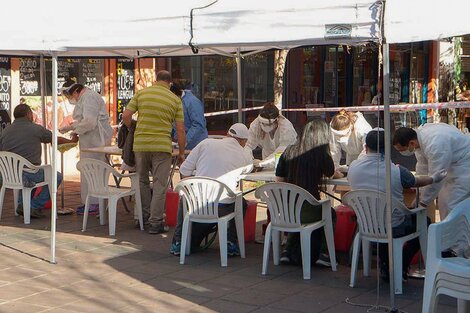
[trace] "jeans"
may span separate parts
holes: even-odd
[[[157,224],[164,223],[164,217],[166,193],[171,169],[171,164],[172,158],[170,153],[160,152],[135,152],[136,169],[139,176],[139,181],[141,196],[143,215],[144,217],[149,216],[149,220],[150,224]],[[151,173],[153,181],[153,186],[152,190],[150,189],[149,172]]]
[[[410,234],[416,231],[416,214],[405,215],[405,220],[399,225],[392,228],[393,238],[397,238],[405,236]],[[402,259],[403,271],[407,272],[412,260],[414,256],[420,249],[419,238],[415,238],[406,242],[406,244],[403,248],[403,257]],[[388,244],[384,243],[379,243],[379,256],[380,262],[384,267],[388,268]],[[430,220],[428,217],[427,220],[428,225],[430,224]]]
[[[37,196],[36,193],[37,188],[33,189],[31,193],[31,209],[39,209],[44,208],[46,204],[50,199],[49,189],[51,186],[44,185],[41,191]],[[23,181],[25,186],[35,184],[44,181],[44,172],[42,168],[37,173],[31,173],[23,172]],[[57,187],[61,184],[63,178],[61,173],[57,171]],[[22,204],[22,192],[19,195],[19,204]]]
[[[198,248],[205,236],[211,232],[215,224],[216,223],[202,223],[192,222],[191,243],[191,247],[195,247]],[[181,199],[178,208],[177,223],[172,243],[181,242],[182,229],[183,219],[183,206],[182,201],[185,201]],[[235,223],[234,219],[231,219],[228,224],[227,240],[233,243],[237,243],[237,236]],[[233,212],[235,208],[235,203],[225,204],[219,202],[219,215],[220,217],[224,216]],[[248,204],[244,198],[243,201],[243,215],[244,215]]]

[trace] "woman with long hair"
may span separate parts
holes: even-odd
[[[280,182],[288,182],[299,186],[305,189],[313,195],[316,199],[320,199],[320,190],[322,178],[334,176],[335,172],[334,163],[330,153],[329,143],[330,133],[328,126],[324,121],[319,120],[315,120],[306,124],[304,128],[301,136],[295,144],[289,146],[281,156],[276,169],[276,180]],[[287,263],[300,264],[301,257],[300,242],[300,237],[298,233],[289,233],[286,247],[281,256],[281,263]],[[322,217],[322,211],[321,206],[313,206],[306,202],[303,205],[301,213],[301,223],[308,223],[319,221]],[[320,254],[323,230],[312,231],[312,248],[311,252],[312,262],[316,262]]]

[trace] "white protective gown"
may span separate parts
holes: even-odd
[[[272,139],[270,134],[267,134],[262,131],[258,117],[252,122],[249,128],[249,137],[246,146],[252,150],[259,146],[262,148],[262,162],[260,162],[260,166],[270,168],[274,167],[275,161],[275,154],[279,152],[283,152],[287,146],[295,143],[297,139],[297,134],[291,122],[283,116],[279,116],[278,121],[278,126]]]
[[[447,170],[447,176],[442,182],[426,186],[422,190],[420,197],[420,202],[427,204],[431,203],[439,195],[438,203],[441,220],[447,216],[448,212],[460,202],[470,197],[470,136],[466,135],[459,131],[456,127],[441,123],[427,124],[420,127],[416,130],[420,147],[414,152],[417,159],[416,172],[417,175],[431,175],[441,170]]]
[[[335,168],[336,169],[340,168],[341,152],[342,150],[346,152],[346,165],[349,165],[352,161],[356,160],[359,156],[364,150],[365,139],[367,134],[372,128],[366,120],[361,112],[356,112],[355,114],[357,118],[353,129],[351,134],[348,139],[346,143],[340,142],[340,137],[331,132],[330,147],[331,154],[334,162]]]
[[[113,134],[113,130],[110,125],[108,111],[107,113],[105,102],[99,94],[87,88],[86,87],[84,92],[80,97],[73,110],[73,117],[74,121],[72,125],[73,131],[79,135],[80,159],[87,158],[95,159],[107,162],[105,154],[85,152],[82,149],[110,145]],[[88,188],[85,179],[81,179],[81,199],[82,203],[85,203]],[[97,199],[93,198],[90,203],[94,204],[98,203]]]

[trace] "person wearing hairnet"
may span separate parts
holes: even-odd
[[[262,156],[263,160],[258,164],[262,167],[273,168],[275,164],[275,154],[283,152],[287,146],[295,143],[297,139],[297,134],[291,122],[280,114],[279,110],[273,103],[267,103],[260,111],[259,115],[251,124],[249,130],[249,139],[248,137],[247,147],[253,150],[259,146],[262,150]]]
[[[90,158],[107,162],[105,154],[97,153],[84,152],[83,149],[110,145],[113,134],[113,130],[110,125],[108,113],[104,101],[100,95],[94,91],[70,79],[64,83],[61,89],[61,93],[67,98],[70,104],[74,105],[73,115],[72,113],[73,121],[69,126],[62,127],[59,131],[63,133],[70,131],[79,136],[79,140],[80,158]],[[85,179],[81,179],[81,199],[82,205],[77,208],[77,214],[83,214],[84,210],[84,205],[87,195],[88,187]],[[99,213],[98,199],[91,197],[90,202],[89,214],[95,215]]]
[[[364,149],[365,139],[368,132],[372,129],[369,123],[367,122],[362,113],[358,112],[354,113],[346,111],[341,111],[333,117],[330,123],[331,132],[330,143],[330,148],[336,171],[343,172],[347,172],[348,167],[351,162],[357,159]],[[346,165],[340,165],[343,150],[346,154]]]
[[[445,218],[450,211],[460,202],[470,197],[470,136],[466,135],[459,131],[456,127],[442,123],[436,123],[434,124],[426,124],[416,129],[403,127],[396,130],[393,139],[393,145],[401,154],[406,156],[415,154],[417,160],[416,169],[416,175],[431,175],[440,171],[447,171],[447,177],[440,183],[427,186],[420,192],[419,206],[426,207],[437,197],[441,220]]]

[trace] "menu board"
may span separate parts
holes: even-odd
[[[40,63],[38,58],[21,58],[20,61],[20,96],[40,96]]]
[[[123,112],[128,103],[134,95],[135,84],[134,67],[134,61],[130,59],[117,59],[117,65],[116,63],[117,73],[117,91],[116,122],[118,125],[121,120]]]
[[[10,59],[5,57],[0,57],[0,110],[4,110],[9,111],[11,106],[11,66]]]
[[[79,73],[78,82],[96,92],[99,94],[101,94],[103,90],[103,71],[104,73],[103,64],[103,60],[99,59],[82,59],[80,63],[79,69]]]

